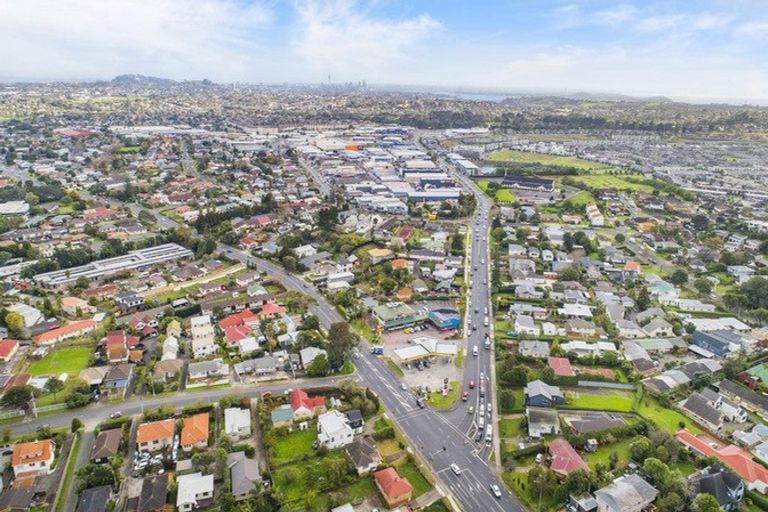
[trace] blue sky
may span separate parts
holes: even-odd
[[[0,15],[4,20],[0,38],[0,77],[7,79],[99,79],[123,73],[139,73],[183,79],[209,78],[221,82],[319,82],[331,75],[333,82],[366,80],[370,83],[426,85],[542,92],[606,92],[639,95],[662,95],[691,100],[765,101],[768,97],[768,12],[765,2],[754,0],[664,1],[658,2],[510,0],[182,0],[0,0]]]

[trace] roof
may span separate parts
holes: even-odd
[[[551,470],[562,475],[566,475],[577,469],[589,470],[588,466],[571,445],[564,439],[556,439],[549,444],[549,450],[552,457],[552,461],[550,467]]]
[[[385,469],[378,471],[373,474],[377,484],[386,497],[392,499],[413,492],[413,487],[407,479],[400,476],[394,468],[390,467]]]
[[[714,425],[721,425],[723,418],[723,414],[715,408],[703,394],[694,392],[682,403],[681,407],[694,415]]]
[[[241,427],[246,427],[250,428],[251,422],[251,411],[248,409],[243,409],[235,407],[224,409],[225,429],[226,433],[238,431]]]
[[[737,489],[741,483],[741,479],[730,471],[719,465],[716,464],[691,476],[690,480],[693,491],[697,494],[704,493],[712,495],[722,507],[730,503],[731,497],[728,490]]]
[[[104,430],[100,432],[95,441],[91,453],[91,460],[96,460],[111,457],[117,454],[119,450],[120,443],[123,437],[123,433],[121,428],[113,428],[115,429]]]
[[[207,492],[213,493],[214,487],[213,474],[207,475],[198,472],[196,473],[181,475],[177,477],[177,507],[186,504],[198,505],[196,495]]]
[[[753,461],[751,455],[737,446],[731,445],[716,449],[711,446],[691,433],[687,429],[683,429],[677,432],[676,436],[678,440],[705,456],[713,456],[728,466],[738,475],[748,483],[759,481],[768,484],[768,469]]]
[[[146,512],[164,510],[167,497],[168,477],[167,473],[153,477],[148,477],[143,480],[137,508],[137,512]]]
[[[209,436],[209,414],[207,413],[201,413],[184,419],[181,434],[181,445],[183,446],[195,444],[203,441],[207,441]]]
[[[227,456],[227,465],[230,469],[231,489],[232,494],[236,496],[246,494],[254,488],[254,484],[262,480],[260,475],[258,461],[254,459],[248,459],[243,451],[229,453]]]
[[[540,380],[536,380],[528,383],[524,388],[525,395],[529,396],[535,396],[542,395],[549,399],[556,397],[563,397],[559,387],[549,385]]]
[[[43,333],[34,337],[34,341],[39,344],[43,344],[61,337],[70,336],[81,330],[90,328],[96,325],[96,321],[92,319],[84,319],[86,320],[75,321],[55,329]]]
[[[293,411],[295,411],[302,407],[312,410],[316,408],[325,406],[325,398],[321,396],[310,398],[307,393],[300,389],[295,389],[290,396],[290,404]]]
[[[283,405],[271,411],[271,418],[273,423],[283,421],[290,421],[293,417],[293,413],[291,407],[287,405]]]
[[[36,441],[16,444],[13,448],[11,464],[14,466],[21,464],[25,464],[47,460],[51,458],[55,449],[55,444],[51,439]]]
[[[79,512],[105,512],[111,495],[111,487],[108,485],[105,485],[83,490],[80,498],[77,510]]]
[[[570,362],[567,358],[555,357],[548,357],[548,365],[553,369],[556,376],[569,377],[575,375]]]
[[[380,462],[382,458],[376,447],[375,441],[369,436],[365,436],[345,446],[345,449],[350,459],[356,467],[366,467],[375,462]]]
[[[19,346],[19,342],[15,340],[9,339],[0,340],[0,358],[5,358],[9,357],[14,350]]]
[[[163,420],[141,424],[138,428],[136,438],[137,443],[141,444],[142,443],[160,440],[173,437],[175,430],[175,423],[173,419],[166,419],[168,420]]]
[[[242,325],[249,321],[257,322],[257,316],[251,310],[247,309],[240,312],[232,314],[226,317],[219,322],[219,327],[222,329],[226,329],[230,327]]]
[[[613,483],[594,492],[599,504],[601,502],[606,506],[605,510],[608,512],[620,512],[630,509],[637,509],[650,503],[657,497],[658,491],[646,481],[636,474],[630,474],[615,480]]]

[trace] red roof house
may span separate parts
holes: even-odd
[[[325,412],[325,398],[321,396],[310,398],[307,393],[300,389],[295,389],[290,396],[290,403],[294,420],[316,416],[314,414]]]
[[[570,362],[567,358],[555,357],[548,357],[548,365],[553,369],[556,376],[565,377],[570,377],[575,375]]]
[[[0,341],[0,361],[4,362],[8,362],[18,350],[19,346],[19,342],[15,340],[9,339],[4,339]]]
[[[565,439],[556,439],[549,444],[549,451],[552,458],[550,469],[561,476],[566,476],[575,470],[580,469],[589,470],[587,465],[570,444]]]
[[[254,325],[258,323],[258,316],[248,309],[246,309],[240,312],[232,314],[226,317],[219,322],[219,326],[223,331],[230,327],[245,325]]]
[[[258,314],[259,319],[267,318],[272,317],[276,317],[284,315],[286,311],[286,308],[282,306],[275,304],[270,303],[263,305]]]
[[[373,474],[376,484],[390,509],[403,504],[411,500],[413,488],[409,481],[405,478],[401,477],[394,468],[391,467],[378,471]]]

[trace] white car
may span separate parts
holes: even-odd
[[[492,494],[498,499],[500,499],[502,495],[499,486],[496,484],[491,484],[490,487]]]
[[[450,467],[453,473],[457,475],[461,475],[461,471],[458,465],[454,463],[451,463]]]

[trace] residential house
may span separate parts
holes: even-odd
[[[6,363],[9,362],[18,351],[19,347],[19,342],[15,340],[9,339],[0,340],[0,362]]]
[[[213,504],[214,486],[214,475],[205,475],[198,472],[189,474],[181,475],[176,477],[177,487],[177,498],[176,503],[177,509],[181,512],[189,512],[194,509],[207,507]]]
[[[110,500],[112,495],[112,489],[110,485],[104,485],[96,487],[88,488],[83,490],[78,501],[77,512],[106,512]]]
[[[344,446],[352,442],[354,438],[354,430],[350,427],[345,415],[337,410],[333,409],[318,416],[318,441],[320,445],[325,446],[329,449],[336,449]]]
[[[110,458],[115,456],[119,453],[121,443],[123,439],[123,432],[121,428],[112,428],[114,429],[103,430],[97,435],[91,450],[90,456],[90,460],[97,464],[103,464],[109,462]]]
[[[381,464],[382,458],[376,447],[376,443],[371,436],[364,436],[363,437],[346,445],[345,450],[349,458],[356,469],[358,475],[368,474],[375,469]]]
[[[33,341],[38,345],[52,345],[61,341],[72,338],[85,335],[96,329],[99,323],[92,319],[85,319],[71,322],[63,326],[50,330],[33,337]]]
[[[190,331],[191,337],[192,351],[195,358],[203,358],[215,353],[217,348],[213,326],[209,315],[204,315],[191,318],[191,327]]]
[[[110,367],[104,378],[102,385],[103,388],[111,392],[116,392],[120,394],[124,394],[132,379],[134,365],[127,363],[121,363],[114,366]]]
[[[262,480],[259,468],[258,460],[247,458],[244,451],[240,451],[227,454],[227,466],[230,472],[231,492],[236,501],[241,501],[249,498],[252,490],[257,489]]]
[[[11,464],[14,476],[18,478],[22,476],[36,476],[49,474],[52,470],[55,454],[55,443],[49,439],[44,440],[20,443],[14,444],[11,458]]]
[[[533,318],[526,315],[522,315],[518,314],[515,319],[514,328],[517,334],[521,336],[540,336],[540,328],[535,323]]]
[[[61,308],[63,313],[71,317],[76,317],[81,315],[92,314],[96,311],[94,307],[90,306],[88,302],[78,297],[69,296],[61,299]]]
[[[244,409],[236,407],[231,407],[224,410],[224,430],[227,435],[235,439],[248,437],[251,433],[251,413],[250,409]]]
[[[373,473],[374,480],[387,505],[387,507],[391,509],[408,502],[412,499],[413,488],[409,481],[398,474],[395,468],[391,467]]]
[[[623,476],[615,480],[609,485],[594,492],[598,507],[598,512],[641,512],[650,506],[654,501],[658,495],[658,491],[640,476],[636,473]]]
[[[346,417],[348,423],[350,427],[356,435],[362,433],[365,422],[362,414],[359,409],[352,409],[345,412]]]
[[[139,425],[136,436],[137,449],[141,451],[155,451],[167,448],[172,447],[175,430],[175,421],[171,419],[150,422]]]
[[[204,448],[208,446],[209,430],[209,415],[207,412],[198,414],[184,418],[181,433],[181,448],[185,451],[190,451],[194,448]]]
[[[518,347],[518,352],[520,356],[542,359],[549,356],[550,350],[549,343],[545,341],[529,340],[521,340]]]
[[[290,395],[289,401],[293,414],[293,421],[311,418],[326,411],[325,398],[321,396],[310,398],[307,393],[300,389],[295,389]]]
[[[560,424],[558,414],[555,409],[532,407],[526,407],[526,415],[528,422],[528,431],[529,437],[537,439],[547,435],[560,434]]]
[[[163,359],[155,364],[153,372],[153,378],[155,382],[167,382],[175,379],[180,376],[183,368],[183,360],[179,359]]]
[[[272,423],[274,428],[286,427],[290,427],[293,421],[293,412],[291,407],[288,403],[272,410],[271,413],[271,417]]]
[[[726,512],[736,512],[739,508],[745,494],[745,486],[743,481],[735,474],[720,464],[714,464],[690,476],[688,480],[691,498],[704,493],[712,495],[716,499],[722,510]]]
[[[562,377],[572,377],[576,375],[572,367],[569,359],[561,357],[548,357],[548,366],[553,369],[555,376]]]
[[[573,471],[579,469],[589,471],[587,464],[578,454],[566,439],[555,439],[549,445],[549,451],[551,458],[550,469],[561,477],[565,477]]]
[[[559,387],[547,384],[540,380],[536,380],[528,383],[524,388],[525,405],[543,407],[552,407],[556,405],[565,403],[565,399]]]
[[[191,362],[188,365],[188,384],[210,380],[212,381],[226,379],[229,374],[229,366],[220,359],[214,359],[209,361]]]
[[[164,512],[166,508],[166,503],[168,487],[168,474],[164,474],[148,477],[143,479],[137,505],[137,512]]]

